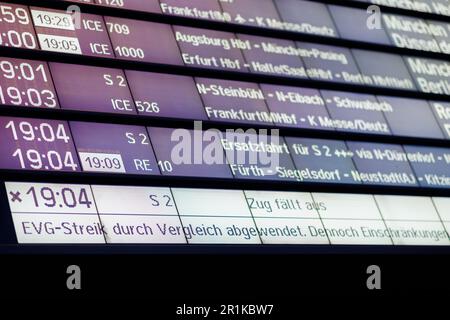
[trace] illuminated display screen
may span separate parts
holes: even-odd
[[[448,230],[448,198],[320,193],[240,190],[201,189],[91,185],[79,185],[5,182],[17,238],[19,243],[129,243],[134,244],[155,243],[222,244],[309,244],[398,245],[450,245]],[[40,231],[33,227],[45,223],[45,228]]]

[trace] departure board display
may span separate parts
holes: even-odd
[[[12,244],[88,244],[95,249],[111,244],[168,244],[186,246],[193,244],[419,246],[450,245],[449,191],[450,187],[450,23],[435,14],[445,14],[446,1],[361,1],[408,10],[383,9],[378,28],[369,24],[372,14],[364,5],[301,0],[117,0],[81,0],[77,1],[35,1],[29,6],[0,2],[0,177],[1,220],[0,233]]]

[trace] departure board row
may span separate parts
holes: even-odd
[[[305,79],[405,90],[414,90],[429,93],[450,95],[450,65],[447,61],[396,55],[392,54],[303,42],[268,38],[257,36],[171,25],[112,17],[104,17],[81,13],[79,27],[75,25],[71,15],[61,11],[31,7],[31,14],[26,7],[16,7],[12,5],[6,7],[15,9],[1,19],[2,36],[1,45],[50,51],[113,58],[136,61],[251,73]]]
[[[450,245],[450,198],[406,196],[263,191],[241,190],[187,189],[180,188],[84,185],[6,182],[7,193],[18,242],[24,244],[102,243],[115,244],[119,243],[148,244],[262,244],[383,245]]]
[[[9,58],[0,58],[0,103],[4,105],[40,108],[58,108],[83,111],[141,115],[141,116],[217,121],[227,123],[238,123],[267,125],[281,127],[312,129],[442,139],[450,139],[450,102],[428,102],[424,100],[343,92],[276,85],[250,83],[246,82],[174,75],[137,71]]]
[[[140,10],[199,19],[205,19],[266,28],[330,37],[335,37],[366,42],[370,42],[418,50],[446,53],[450,53],[450,23],[428,20],[383,12],[381,16],[380,27],[373,27],[373,20],[370,16],[374,12],[361,9],[332,5],[328,5],[317,2],[297,0],[218,0],[206,1],[202,0],[178,1],[165,1],[161,0],[159,6],[157,0],[152,7],[149,2],[139,1],[141,9],[128,2],[109,4],[109,6]],[[445,0],[447,9],[450,16],[450,3]],[[385,1],[371,1],[380,4],[386,4]],[[393,1],[399,4],[403,1]]]
[[[201,130],[201,122],[197,122],[195,130],[83,122],[0,117],[0,134],[2,141],[0,148],[0,169],[81,172],[99,172],[144,175],[159,175],[185,177],[272,181],[399,186],[443,188],[450,188],[450,149],[446,148],[375,143],[278,136],[278,130],[228,130],[224,133],[214,129]]]

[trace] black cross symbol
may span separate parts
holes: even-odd
[[[19,191],[15,192],[10,191],[9,194],[10,192],[11,198],[11,202],[17,202],[15,201],[22,202],[22,199],[20,197],[21,193]]]

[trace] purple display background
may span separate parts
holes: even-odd
[[[277,45],[286,47],[290,46],[295,47],[295,45],[293,41],[270,38],[240,34],[238,36],[239,39],[246,40],[250,41],[252,48],[251,50],[243,50],[244,55],[249,65],[252,72],[259,73],[272,74],[282,76],[286,76],[293,77],[293,75],[283,74],[285,73],[267,72],[261,72],[253,67],[251,62],[257,62],[262,64],[269,63],[275,66],[289,65],[292,68],[305,68],[300,57],[296,55],[285,55],[265,52],[260,45],[264,42],[267,43],[272,43]],[[306,74],[305,72],[304,76],[297,76],[303,78],[307,78]]]
[[[29,20],[29,24],[26,25],[18,23],[8,23],[4,21],[0,22],[0,34],[3,41],[1,45],[7,47],[12,45],[7,42],[7,32],[14,30],[20,33],[28,32],[33,35],[34,40],[36,45],[36,50],[38,47],[38,43],[33,25],[32,18],[29,10],[27,6],[13,4],[2,2],[0,2],[0,5],[10,6],[14,12],[17,8],[21,8],[27,11]],[[23,44],[20,48],[26,48]]]
[[[177,42],[182,53],[186,53],[191,56],[195,56],[197,55],[203,58],[210,58],[215,57],[218,62],[218,66],[207,66],[198,63],[190,64],[186,62],[186,59],[182,59],[185,61],[185,65],[198,67],[201,68],[217,69],[239,71],[247,71],[247,68],[244,66],[245,62],[242,53],[240,49],[231,47],[229,50],[225,50],[222,46],[217,46],[201,45],[195,46],[190,43],[179,41]],[[190,35],[199,36],[206,35],[207,37],[224,39],[230,42],[230,39],[236,39],[233,33],[211,30],[179,26],[173,26],[175,37],[178,31],[179,32],[184,35]],[[219,63],[220,58],[227,58],[232,60],[236,60],[239,62],[239,66],[235,68],[230,68]]]
[[[160,175],[155,157],[146,131],[144,127],[122,125],[94,123],[74,122],[70,122],[70,124],[76,147],[78,152],[109,153],[114,154],[121,154],[126,172],[129,174],[152,175]],[[134,159],[141,159],[150,160],[152,171],[147,171],[137,170],[134,164]],[[136,141],[135,145],[128,143],[126,133],[132,133]],[[140,143],[145,136],[147,144]]]
[[[157,73],[134,71],[125,71],[134,99],[137,101],[157,102],[160,109],[159,113],[138,112],[139,114],[151,116],[201,120],[207,120],[203,107],[202,101],[199,96],[193,79],[190,77]]]
[[[36,89],[40,91],[45,90],[49,90],[53,95],[57,105],[53,108],[59,108],[59,104],[55,89],[52,80],[49,69],[46,62],[42,62],[30,60],[26,60],[10,58],[1,58],[0,62],[5,61],[11,62],[14,66],[14,70],[17,76],[13,79],[10,79],[3,77],[3,73],[0,68],[0,85],[3,89],[3,92],[6,104],[10,104],[12,99],[9,99],[6,92],[6,88],[10,87],[14,87],[20,90],[22,94],[23,101],[22,106],[30,106],[29,102],[25,101],[25,97],[24,93],[27,89],[32,88]],[[34,80],[30,81],[23,79],[20,75],[19,63],[26,63],[30,64],[33,68],[37,76]],[[42,76],[40,70],[38,73],[36,70],[40,65],[44,65],[44,71],[47,78],[47,82],[45,82]],[[42,103],[42,107],[48,107],[43,104]],[[43,103],[46,101],[43,97]]]
[[[210,92],[203,94],[201,96],[205,106],[215,110],[226,110],[228,111],[233,110],[237,111],[242,110],[246,112],[254,113],[257,112],[269,114],[268,110],[265,103],[264,98],[256,100],[247,98],[233,97],[214,95]],[[235,81],[200,78],[195,78],[196,83],[208,87],[212,85],[219,85],[225,88],[231,87],[235,89],[239,88],[257,90],[261,93],[259,86],[254,83]],[[272,124],[271,121],[234,120],[222,119],[211,114],[210,120],[225,122],[236,122],[252,124],[255,123]]]
[[[122,70],[116,69],[86,66],[56,63],[51,62],[50,67],[58,93],[62,109],[69,109],[87,111],[118,113],[136,114],[134,103],[127,85],[125,76]],[[127,100],[131,104],[130,111],[124,110],[114,110],[111,98]],[[115,84],[112,86],[106,85],[103,75],[110,75]],[[120,79],[123,79],[125,87],[119,86]]]
[[[70,130],[67,121],[47,120],[30,119],[24,118],[0,117],[0,137],[2,137],[2,141],[0,144],[0,168],[5,169],[22,169],[18,158],[14,158],[12,155],[18,148],[22,149],[22,153],[26,160],[26,152],[32,149],[38,151],[42,158],[44,166],[41,170],[52,171],[47,158],[44,159],[43,155],[52,150],[58,152],[63,160],[66,153],[70,152],[77,167],[76,171],[81,171],[81,167],[78,161],[77,155],[72,137],[70,137]],[[37,134],[39,126],[43,123],[47,123],[57,132],[56,128],[62,124],[65,132],[70,138],[67,144],[62,140],[57,140],[54,142],[46,142]],[[32,125],[36,135],[36,139],[33,141],[27,141],[21,138],[21,133],[17,128],[18,141],[14,140],[11,129],[4,128],[11,120],[15,122],[16,129],[21,121],[26,121]],[[68,171],[73,172],[72,168],[66,168],[60,171]],[[28,166],[25,170],[36,170]]]
[[[320,129],[335,130],[332,128],[326,128],[321,126],[317,121],[317,117],[329,118],[329,116],[322,98],[318,90],[314,89],[293,87],[279,86],[275,85],[261,84],[261,88],[265,95],[268,106],[271,112],[275,112],[284,113],[289,115],[294,114],[297,120],[297,124],[285,124],[277,123],[276,126],[305,128],[312,129]],[[276,96],[276,91],[283,92],[285,95],[291,92],[304,96],[314,97],[315,100],[323,102],[320,104],[295,103],[290,101],[280,101]],[[317,125],[314,123],[308,120],[308,116],[312,116]]]
[[[347,152],[348,149],[344,141],[314,139],[286,137],[285,139],[289,147],[296,168],[300,170],[306,169],[318,171],[322,169],[331,172],[338,170],[340,174],[341,180],[304,179],[306,182],[339,183],[360,183],[353,180],[350,172],[355,169],[351,157],[338,157],[334,152]],[[304,155],[296,154],[293,146],[294,144],[308,147],[309,153],[308,155]],[[315,155],[311,145],[319,146],[321,156]],[[326,156],[325,151],[329,150],[331,157]]]
[[[162,172],[163,175],[178,176],[200,177],[217,178],[232,178],[232,175],[226,162],[224,153],[223,155],[219,155],[223,158],[223,164],[209,164],[205,163],[199,164],[181,164],[177,165],[173,164],[173,172]],[[171,135],[174,130],[184,130],[185,133],[189,132],[192,143],[194,139],[194,130],[161,128],[155,127],[149,127],[148,129],[154,148],[157,159],[163,162],[168,161],[172,163],[172,158],[171,154],[174,147],[181,142],[175,141],[171,141]],[[217,134],[217,139],[213,142],[205,142],[202,146],[202,153],[205,149],[205,147],[212,143],[216,146],[218,146],[217,150],[222,150],[220,142],[220,136]],[[192,146],[191,151],[191,159],[194,159],[194,153],[197,149]],[[201,135],[201,131],[196,133]]]
[[[109,34],[114,48],[118,48],[116,46],[135,48],[140,48],[144,51],[145,55],[144,59],[127,57],[119,57],[116,52],[116,57],[120,59],[143,61],[157,63],[161,63],[178,65],[182,65],[182,62],[178,48],[172,32],[171,25],[142,21],[110,17],[105,17],[105,23],[115,23],[127,25],[130,29],[130,35],[120,34],[113,32]]]
[[[443,135],[436,120],[433,115],[429,105],[427,101],[423,100],[412,99],[392,97],[378,96],[378,100],[387,102],[393,106],[394,112],[384,112],[390,126],[391,130],[394,135],[418,137],[443,139]]]
[[[158,0],[122,0],[125,6],[121,7],[116,5],[106,4],[100,4],[101,0],[95,0],[95,3],[102,6],[113,7],[127,9],[141,11],[150,12],[154,12],[159,13],[160,11]],[[105,2],[105,0],[102,1]]]
[[[356,150],[363,148],[366,150],[370,150],[379,149],[384,152],[388,149],[403,153],[404,153],[403,146],[377,143],[356,142],[352,141],[347,143],[349,150],[353,152],[354,154],[353,160],[357,168],[360,173],[373,173],[380,172],[386,174],[393,172],[403,174],[403,173],[414,176],[412,169],[408,161],[392,161],[377,159],[375,157],[372,159],[364,159],[358,156]],[[404,182],[387,184],[383,182],[363,182],[364,184],[387,185],[417,186],[417,181],[413,184],[403,183]]]
[[[336,97],[342,100],[346,98],[358,101],[369,101],[373,103],[378,103],[377,99],[372,95],[333,91],[321,90],[322,95],[326,102],[327,108],[332,118],[339,120],[347,120],[352,121],[358,119],[363,120],[366,122],[376,125],[378,128],[378,124],[383,124],[383,126],[379,126],[379,128],[386,127],[387,132],[381,131],[371,131],[359,129],[335,129],[339,131],[345,131],[365,133],[382,134],[390,135],[390,131],[386,120],[381,111],[372,111],[361,109],[354,109],[339,107],[334,99]]]

